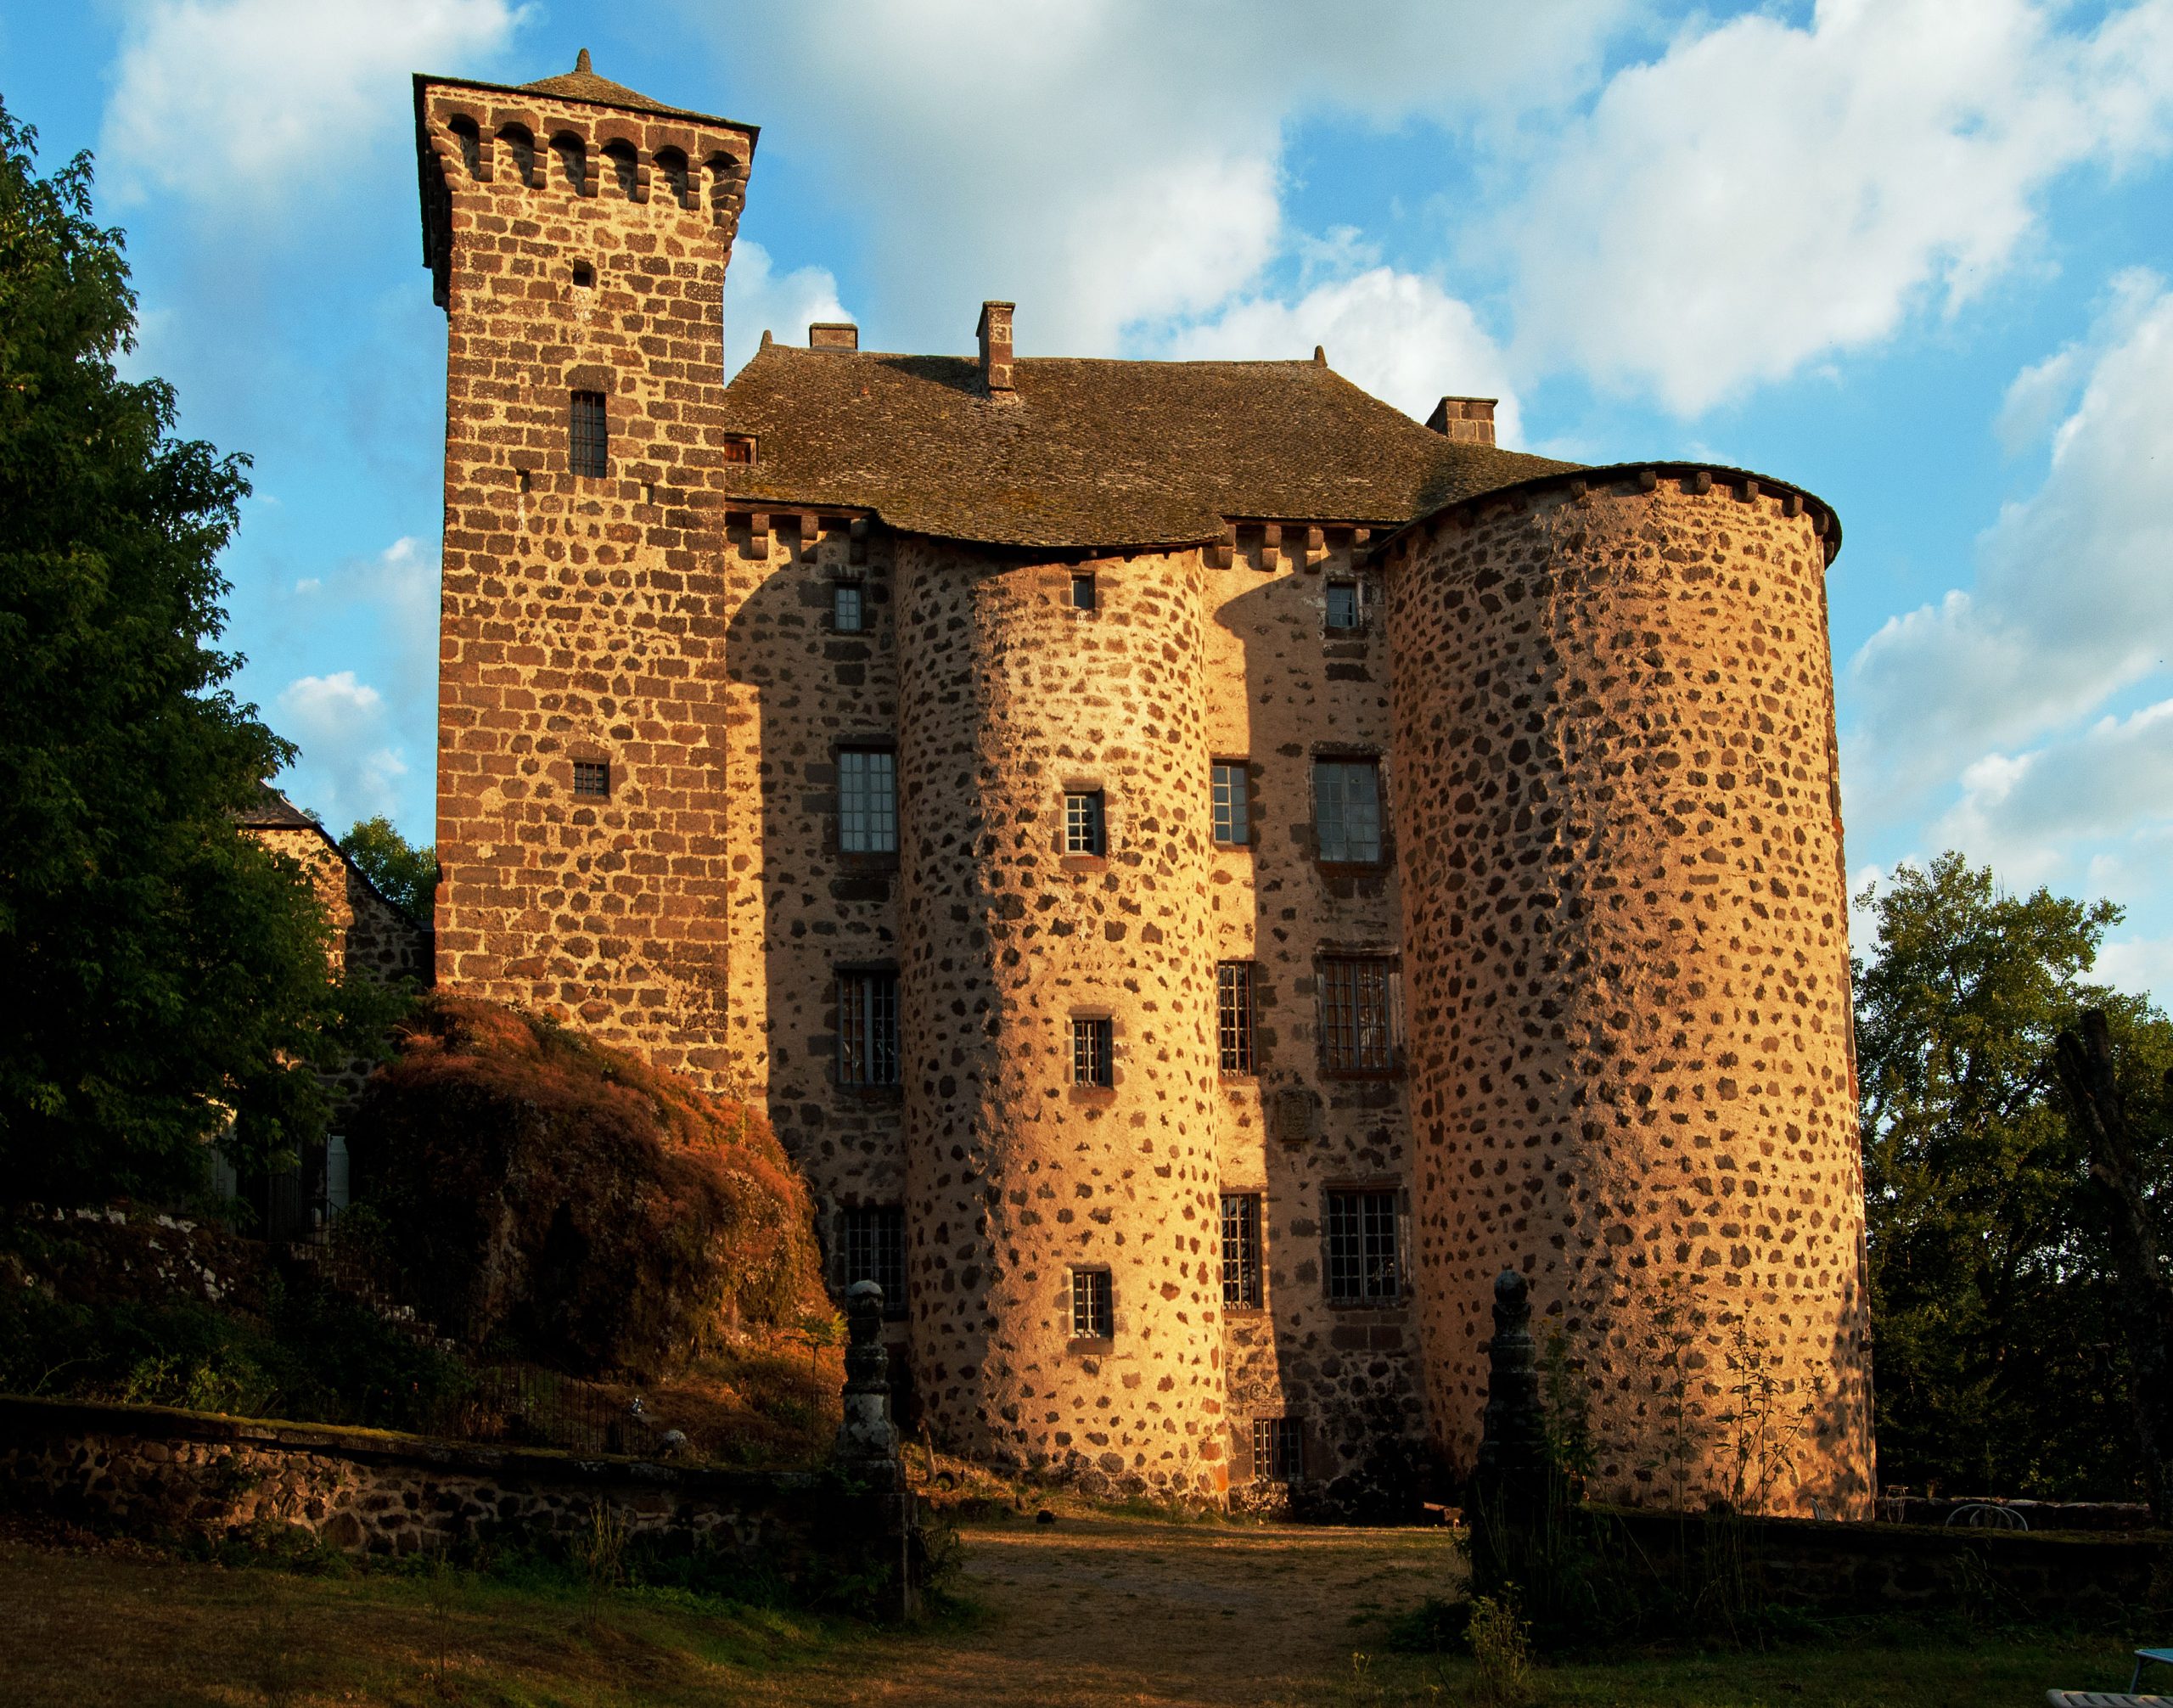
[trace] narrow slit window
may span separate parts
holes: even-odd
[[[843,1255],[843,1284],[848,1289],[862,1281],[872,1281],[883,1289],[885,1315],[903,1315],[906,1300],[904,1213],[901,1205],[849,1206],[840,1212],[840,1241]]]
[[[1357,1075],[1389,1073],[1395,1066],[1390,963],[1383,958],[1335,957],[1319,963],[1321,1040],[1321,1064],[1326,1072]]]
[[[1096,610],[1098,607],[1098,593],[1096,576],[1091,572],[1079,572],[1071,576],[1071,603],[1074,608],[1083,610]]]
[[[839,847],[845,853],[894,853],[897,848],[895,753],[888,748],[842,749],[839,754]]]
[[[1331,631],[1353,631],[1362,626],[1362,610],[1358,584],[1353,581],[1330,581],[1326,587],[1326,627]]]
[[[1390,1301],[1401,1296],[1401,1279],[1398,1246],[1397,1194],[1394,1189],[1332,1191],[1327,1194],[1326,1238],[1328,1294],[1332,1300],[1350,1302]]]
[[[839,1016],[838,1075],[841,1085],[868,1087],[895,1086],[899,1083],[899,1051],[897,975],[888,971],[857,971],[840,974],[838,980]]]
[[[864,632],[865,625],[865,610],[862,585],[857,582],[840,581],[833,585],[833,628],[837,632],[855,633]]]
[[[1066,855],[1101,857],[1106,854],[1106,825],[1103,793],[1098,790],[1066,793],[1064,849]]]
[[[570,458],[573,474],[580,477],[601,478],[608,474],[608,432],[605,399],[601,392],[575,391],[571,395]]]
[[[1075,1085],[1104,1088],[1113,1087],[1113,1022],[1109,1018],[1075,1017],[1071,1021],[1073,1082]]]
[[[1246,846],[1250,843],[1249,770],[1244,761],[1217,761],[1211,767],[1211,789],[1214,841],[1221,846]]]
[[[1256,1309],[1262,1302],[1261,1252],[1261,1198],[1256,1194],[1226,1194],[1221,1198],[1222,1295],[1226,1306]]]
[[[1248,961],[1220,962],[1217,967],[1217,1023],[1221,1071],[1225,1074],[1249,1075],[1255,1071],[1253,979],[1254,965]]]
[[[1074,1339],[1106,1340],[1114,1339],[1113,1286],[1109,1270],[1098,1269],[1075,1269],[1072,1273],[1072,1332]]]
[[[1257,1418],[1253,1420],[1254,1477],[1256,1483],[1288,1485],[1298,1481],[1302,1475],[1301,1430],[1299,1419],[1289,1417]]]
[[[608,798],[610,793],[610,767],[608,761],[575,761],[572,764],[574,795],[580,797]]]
[[[1382,859],[1382,819],[1378,761],[1371,760],[1321,760],[1314,767],[1316,823],[1319,859],[1328,862],[1377,863]]]

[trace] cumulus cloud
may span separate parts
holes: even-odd
[[[323,574],[298,578],[290,590],[294,615],[309,632],[342,632],[351,643],[365,637],[391,686],[396,715],[402,723],[427,728],[434,718],[439,617],[440,554],[435,543],[404,535],[378,553],[351,559]]]
[[[325,676],[306,676],[291,682],[278,698],[276,727],[300,748],[300,756],[282,780],[282,787],[334,828],[359,818],[396,812],[398,783],[408,769],[401,749],[388,738],[387,705],[380,693],[348,670]]]
[[[851,318],[840,302],[834,278],[826,268],[811,266],[778,274],[766,250],[760,244],[742,239],[734,244],[723,300],[725,372],[733,374],[755,353],[762,331],[772,330],[779,342],[804,343],[810,323]]]
[[[201,200],[267,203],[289,194],[320,196],[345,172],[360,142],[400,129],[407,110],[406,83],[412,70],[460,63],[503,45],[523,15],[508,0],[372,0],[368,5],[300,4],[292,0],[154,0],[136,8],[126,26],[100,146],[111,190],[125,201],[155,190]]]
[[[1765,11],[1685,30],[1659,59],[1616,73],[1588,112],[1548,138],[1527,189],[1499,227],[1519,279],[1519,356],[1533,368],[1578,366],[1604,385],[1649,393],[1685,416],[1834,355],[1879,345],[1921,306],[1957,307],[2027,255],[2044,190],[2063,173],[2087,164],[2116,171],[2173,141],[2173,0],[2145,0],[2112,10],[2092,31],[2069,27],[2074,8],[2030,0],[1822,0],[1803,26]]]
[[[2013,823],[2055,798],[2056,771],[2070,767],[2080,778],[2092,755],[2119,753],[2131,765],[2167,736],[2156,707],[2124,722],[2103,722],[2039,767],[2032,751],[2163,669],[2173,650],[2173,602],[2165,596],[2173,554],[2173,295],[2160,281],[2129,274],[2075,364],[2081,394],[2052,435],[2048,474],[2035,494],[2007,508],[1980,542],[1975,586],[1889,621],[1851,660],[1847,677],[1853,719],[1844,769],[1853,816],[1875,824],[1901,820],[1967,772],[1963,808]],[[2139,784],[2112,792],[2136,823],[2159,808]]]

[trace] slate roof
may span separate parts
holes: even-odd
[[[867,508],[898,530],[982,543],[1053,548],[1114,548],[1196,542],[1216,537],[1227,518],[1395,525],[1449,503],[1576,465],[1444,439],[1315,361],[1165,362],[1033,357],[1014,362],[1014,399],[991,399],[974,358],[823,351],[767,344],[727,388],[723,426],[758,438],[757,462],[732,471],[731,498],[740,503]]]
[[[582,100],[647,111],[671,114],[678,111],[612,81],[592,73],[589,51],[584,48],[578,52],[576,69],[571,72],[519,85],[525,90],[575,100]]]

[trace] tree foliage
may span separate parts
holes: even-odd
[[[350,1010],[325,975],[325,924],[300,872],[238,832],[232,818],[292,751],[225,687],[240,660],[216,649],[227,587],[216,566],[246,491],[245,460],[174,435],[176,396],[163,381],[123,379],[115,363],[132,345],[135,305],[120,235],[93,222],[87,155],[42,178],[35,171],[35,132],[0,108],[0,986],[10,1011],[0,1031],[0,1195],[50,1200],[183,1194],[204,1177],[206,1140],[233,1120],[228,1145],[244,1161],[278,1154],[322,1128],[325,1097],[306,1064],[347,1048]]]
[[[380,815],[355,823],[338,845],[382,895],[422,925],[429,926],[433,919],[439,869],[432,846],[409,844],[386,816]]]
[[[2111,1307],[2115,1278],[2082,1143],[2070,1131],[2052,1063],[2056,1037],[2092,1006],[2107,1011],[2122,1091],[2152,1146],[2148,1160],[2163,1214],[2169,1162],[2164,1073],[2173,1063],[2173,1023],[2148,1003],[2090,981],[2100,942],[2122,916],[2115,904],[2000,891],[1991,872],[1951,852],[1863,898],[1878,923],[1875,952],[1856,964],[1857,1037],[1881,1479],[1889,1486],[2046,1497],[2133,1497],[2137,1492],[2124,1349]]]

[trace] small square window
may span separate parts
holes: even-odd
[[[1106,1269],[1075,1269],[1072,1273],[1072,1336],[1080,1340],[1109,1340],[1114,1339],[1113,1291],[1111,1273]]]
[[[1363,623],[1358,583],[1347,581],[1331,581],[1326,586],[1326,627],[1331,631],[1349,631],[1359,629]]]
[[[575,761],[572,765],[574,795],[608,799],[610,792],[610,768],[608,762]]]
[[[1113,1022],[1109,1018],[1075,1017],[1071,1021],[1074,1084],[1081,1086],[1106,1088],[1113,1087]]]
[[[1330,862],[1377,863],[1383,858],[1381,801],[1378,761],[1368,760],[1317,761],[1314,769],[1316,825],[1319,860]]]
[[[899,1084],[898,976],[891,971],[845,972],[838,976],[838,1081],[840,1085],[859,1087],[891,1087]]]
[[[1221,1071],[1225,1074],[1249,1075],[1255,1071],[1255,1040],[1252,963],[1237,961],[1217,964],[1217,1015]]]
[[[756,462],[757,441],[754,435],[727,435],[722,440],[722,459],[726,464],[752,464]]]
[[[885,1315],[904,1315],[906,1296],[905,1270],[904,1211],[901,1205],[847,1207],[839,1213],[839,1233],[843,1256],[842,1279],[846,1289],[864,1280],[875,1282],[883,1290]]]
[[[1301,1430],[1299,1419],[1288,1417],[1254,1419],[1253,1423],[1254,1478],[1257,1483],[1287,1484],[1297,1482],[1302,1475]]]
[[[1262,1302],[1261,1276],[1261,1198],[1255,1194],[1227,1194],[1221,1199],[1222,1296],[1226,1306],[1256,1309]]]
[[[1244,761],[1216,761],[1211,767],[1211,789],[1214,841],[1221,846],[1244,846],[1250,845],[1249,767]]]
[[[1071,578],[1071,603],[1074,608],[1083,610],[1093,610],[1098,608],[1097,578],[1093,572],[1074,573]]]
[[[600,478],[609,474],[608,430],[605,398],[600,392],[575,391],[570,396],[570,459],[572,474],[581,477]]]
[[[1401,1294],[1401,1278],[1398,1247],[1398,1194],[1392,1189],[1332,1191],[1327,1194],[1326,1219],[1327,1293],[1331,1300],[1350,1302],[1395,1301]]]
[[[833,585],[833,629],[839,632],[862,632],[866,626],[862,585],[857,582],[840,581]]]
[[[576,261],[572,266],[572,284],[578,288],[592,287],[595,282],[595,275],[592,267],[587,262]]]
[[[1099,857],[1106,855],[1106,830],[1103,793],[1098,791],[1068,792],[1065,796],[1064,851],[1067,855]]]

